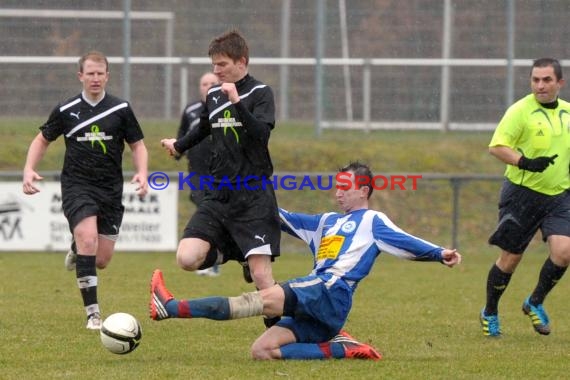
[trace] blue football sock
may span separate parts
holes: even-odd
[[[167,303],[165,307],[170,317],[187,318],[204,318],[216,320],[226,320],[230,319],[230,310],[228,298],[224,297],[209,297],[192,300],[172,300]]]
[[[334,358],[344,358],[345,356],[344,349],[340,343],[333,343],[327,342],[322,344],[310,343],[292,343],[280,347],[282,359],[297,360],[319,359]]]

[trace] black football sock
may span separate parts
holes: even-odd
[[[96,260],[96,256],[90,256],[78,254],[77,256],[76,269],[76,273],[77,283],[80,290],[87,316],[88,315],[99,311],[99,307],[97,297],[97,287]]]
[[[543,303],[546,296],[553,288],[563,276],[567,268],[568,267],[560,267],[556,265],[551,261],[550,257],[548,257],[545,262],[540,272],[539,277],[538,283],[531,296],[529,302],[535,306]]]
[[[508,285],[512,276],[512,273],[506,273],[502,271],[494,264],[491,268],[488,274],[486,291],[487,295],[485,311],[485,315],[498,315],[498,304],[501,297]]]

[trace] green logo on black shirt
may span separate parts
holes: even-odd
[[[236,138],[236,141],[239,145],[239,136],[233,125],[228,125],[224,126],[224,136],[226,136],[227,132],[227,130],[229,127],[234,134]],[[228,120],[233,121],[231,117],[231,113],[230,110],[226,109],[223,115],[225,120],[228,121]]]

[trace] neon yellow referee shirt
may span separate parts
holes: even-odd
[[[488,147],[506,146],[518,151],[528,158],[558,155],[553,165],[550,165],[543,173],[535,173],[519,169],[517,166],[507,165],[504,175],[512,182],[544,194],[551,195],[560,194],[570,187],[569,165],[570,161],[570,103],[558,98],[558,106],[554,109],[549,109],[542,106],[536,100],[533,94],[529,94],[509,107],[498,125]]]

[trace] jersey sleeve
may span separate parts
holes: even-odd
[[[427,261],[442,261],[442,254],[443,248],[422,239],[414,236],[397,227],[385,214],[379,213],[374,218],[372,232],[378,248],[382,251],[398,257],[410,260]]]
[[[515,147],[521,133],[521,129],[523,124],[520,119],[522,112],[520,113],[516,104],[509,108],[502,118],[497,127],[489,144],[489,147],[504,146],[512,148]]]
[[[211,130],[209,121],[208,116],[208,112],[207,107],[204,107],[200,115],[199,122],[196,128],[192,128],[183,136],[178,138],[174,144],[174,147],[177,152],[182,153],[189,149],[203,140],[203,139],[211,134]]]
[[[130,144],[134,143],[144,138],[144,133],[143,135],[142,129],[129,103],[129,106],[125,108],[124,112],[125,112],[124,116],[125,120],[124,120],[126,128],[125,131],[125,141]]]
[[[44,138],[49,141],[55,141],[60,135],[64,133],[64,126],[61,120],[61,114],[58,107],[54,108],[45,124],[44,124],[39,128]]]
[[[322,215],[312,215],[297,213],[291,213],[286,210],[280,208],[279,212],[281,223],[281,229],[288,234],[304,241],[308,244],[311,245],[315,235],[321,226]]]
[[[254,93],[255,99],[253,103],[251,103],[251,109],[249,109],[240,101],[234,105],[243,123],[245,129],[257,139],[265,142],[269,139],[270,131],[274,128],[275,122],[275,107],[273,94],[271,90],[268,86],[266,86]]]

